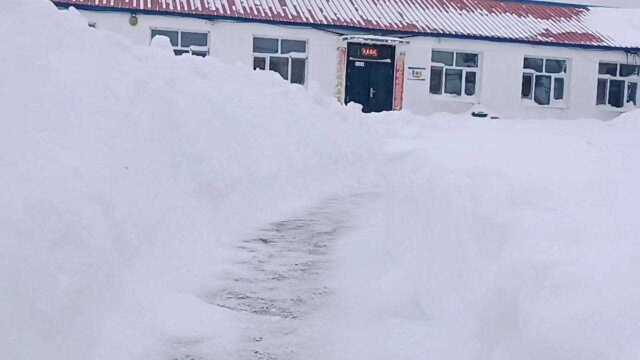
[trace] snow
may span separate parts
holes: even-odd
[[[0,52],[0,106],[4,126],[0,136],[0,230],[3,252],[0,261],[0,350],[10,359],[184,359],[195,350],[199,359],[245,359],[248,335],[265,351],[281,350],[279,359],[534,359],[634,360],[640,352],[640,249],[637,210],[640,199],[640,112],[629,113],[611,122],[472,118],[468,114],[437,114],[427,118],[401,112],[362,116],[356,106],[342,107],[329,98],[280,80],[277,75],[222,64],[213,58],[174,57],[166,39],[157,38],[151,47],[135,47],[122,38],[89,27],[77,11],[59,12],[46,0],[8,0],[0,14],[0,30],[5,36],[5,51]],[[269,358],[266,352],[249,352],[249,359]],[[218,298],[233,291],[241,297]],[[283,282],[268,275],[285,275]]]
[[[637,0],[545,0],[551,2],[555,2],[569,4],[590,5],[612,7],[620,7],[631,8],[638,7]]]
[[[4,248],[0,263],[1,301],[0,347],[3,357],[17,359],[128,359],[157,358],[186,342],[201,341],[203,348],[219,355],[234,351],[235,327],[228,311],[204,303],[198,295],[218,286],[216,278],[229,267],[234,242],[266,223],[364,180],[377,152],[357,111],[345,112],[331,99],[312,97],[301,87],[289,86],[272,73],[256,73],[243,67],[225,66],[212,58],[174,57],[167,41],[155,41],[152,47],[134,47],[125,40],[91,28],[76,11],[60,12],[46,0],[9,0],[0,14],[0,29],[6,36],[6,51],[0,52],[0,104],[4,126],[0,136],[0,204],[0,237]]]
[[[339,295],[321,318],[337,319],[329,324],[319,321],[316,330],[325,341],[313,350],[320,355],[311,358],[423,359],[428,358],[501,359],[635,359],[640,349],[640,310],[640,291],[636,285],[640,279],[637,208],[640,198],[638,183],[640,113],[636,112],[610,123],[592,120],[562,121],[481,120],[443,114],[427,119],[404,119],[403,135],[389,140],[387,147],[392,155],[382,175],[380,201],[362,214],[360,230],[341,243],[342,266],[336,269],[333,284]]]
[[[638,34],[640,31],[640,9],[592,8],[586,20],[586,24],[591,28],[608,37],[620,46],[636,48],[640,46],[638,39]]]

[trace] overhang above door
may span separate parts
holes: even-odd
[[[371,44],[381,44],[392,45],[407,44],[411,43],[408,40],[400,38],[361,34],[363,35],[347,35],[341,36],[341,40],[345,42],[357,42]]]

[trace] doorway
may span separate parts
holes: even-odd
[[[348,56],[346,78],[345,104],[354,102],[362,105],[364,113],[388,111],[393,110],[394,82],[395,58],[395,47],[390,45],[378,45],[355,43],[350,43],[347,50]]]

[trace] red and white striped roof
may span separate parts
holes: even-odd
[[[190,16],[311,25],[318,25],[390,32],[430,34],[437,36],[469,37],[482,39],[540,43],[575,46],[621,48],[640,47],[617,41],[615,36],[594,29],[592,15],[593,10],[588,7],[544,4],[524,2],[489,0],[51,0],[59,6],[74,6],[85,9],[95,8]]]

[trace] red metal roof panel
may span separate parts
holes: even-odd
[[[384,31],[456,36],[577,46],[588,46],[621,48],[636,47],[616,41],[614,37],[593,28],[591,16],[593,9],[587,7],[490,0],[51,0],[59,6],[74,6],[86,9],[95,8],[119,10],[142,11],[150,13],[232,18],[258,21],[313,25],[326,25]]]

